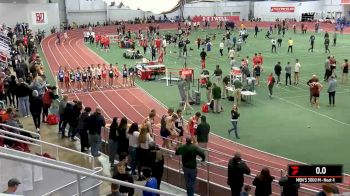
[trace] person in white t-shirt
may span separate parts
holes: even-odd
[[[96,89],[96,79],[97,81],[96,73],[96,69],[94,65],[92,63],[91,68],[91,78],[92,76],[91,80],[91,84],[92,90]]]
[[[84,31],[83,33],[84,37],[84,42],[88,42],[89,32]]]
[[[222,39],[219,45],[220,55],[223,56],[224,44],[224,39]]]
[[[102,69],[100,63],[99,65],[98,63],[97,68],[95,68],[95,77],[97,80],[96,87],[101,88],[102,73]]]
[[[167,42],[164,36],[163,38],[162,45],[164,53],[165,56],[166,54],[166,52]]]
[[[129,151],[131,166],[132,175],[136,175],[136,171],[137,161],[136,163],[137,159],[136,157],[137,155],[137,150],[139,146],[138,140],[139,138],[140,133],[139,132],[138,123],[133,123],[130,127],[128,131],[127,137],[129,141]]]
[[[296,86],[299,82],[300,72],[301,66],[299,60],[300,59],[296,59],[296,61],[294,69],[294,83]]]
[[[67,32],[66,30],[63,34],[63,39],[64,37],[62,44],[64,44],[69,37],[68,36]]]

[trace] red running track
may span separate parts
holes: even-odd
[[[125,116],[131,122],[141,122],[152,108],[157,110],[156,122],[160,122],[160,116],[167,111],[166,107],[159,102],[142,89],[135,87],[127,87],[125,88],[109,88],[93,92],[73,93],[68,95],[72,99],[78,99],[82,101],[84,105],[92,107],[94,109],[97,107],[101,108],[104,116],[109,122],[115,116],[120,117]],[[273,176],[280,179],[280,169],[284,170],[288,164],[298,162],[257,150],[220,137],[211,133],[210,137],[208,147],[216,152],[209,152],[209,161],[226,167],[229,159],[236,151],[240,151],[243,157],[251,168],[253,174],[258,174],[261,169],[265,166],[269,167]],[[55,35],[51,35],[42,41],[42,48],[52,73],[55,77],[59,66],[83,67],[92,64],[105,63],[104,60],[86,47],[83,42],[83,30],[73,30],[68,33],[69,38],[64,45],[55,45],[56,39]],[[210,168],[210,181],[226,187],[227,172],[216,168]],[[97,27],[95,31],[103,33],[115,33],[116,26]],[[173,168],[178,169],[179,165],[177,158],[174,158],[167,163]],[[198,176],[207,180],[206,168],[199,168]],[[319,190],[320,185],[316,184],[303,184],[302,187]],[[145,29],[145,25],[128,25],[126,29],[136,30],[139,28]],[[171,29],[176,28],[176,24],[162,24],[160,29]],[[274,183],[273,188],[274,195],[279,195],[280,188]],[[339,184],[340,191],[344,191],[348,190],[345,184]],[[344,182],[348,182],[350,179],[348,176],[344,178]],[[250,183],[252,179],[246,177],[246,183]],[[250,27],[253,23],[247,23],[246,26]],[[162,142],[158,138],[157,143]],[[264,26],[271,23],[261,24]],[[123,55],[117,54],[121,57]]]

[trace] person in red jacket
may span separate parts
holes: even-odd
[[[109,52],[110,42],[110,41],[109,37],[106,36],[103,44],[105,52]]]
[[[272,72],[271,74],[270,72],[270,74],[267,79],[267,83],[269,92],[269,97],[272,98],[273,88],[273,87],[275,83],[275,79]]]
[[[253,64],[253,68],[257,66],[257,65],[261,63],[260,60],[260,59],[257,54],[256,52],[254,56],[252,59]]]
[[[157,50],[158,55],[160,52],[161,45],[161,41],[158,36],[155,41],[155,45]]]
[[[99,33],[95,35],[95,38],[96,46],[97,48],[100,43],[101,35]]]

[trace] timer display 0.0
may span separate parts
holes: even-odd
[[[343,166],[341,165],[289,165],[288,168],[288,174],[289,178],[295,178],[296,182],[307,183],[317,183],[330,182],[334,182],[341,183],[343,178],[342,174],[343,172]]]

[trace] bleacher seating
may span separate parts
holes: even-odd
[[[0,31],[0,63],[8,64],[7,63],[7,58],[8,60],[11,56],[10,57],[11,45],[11,41],[7,36],[5,33],[7,30],[4,30]]]

